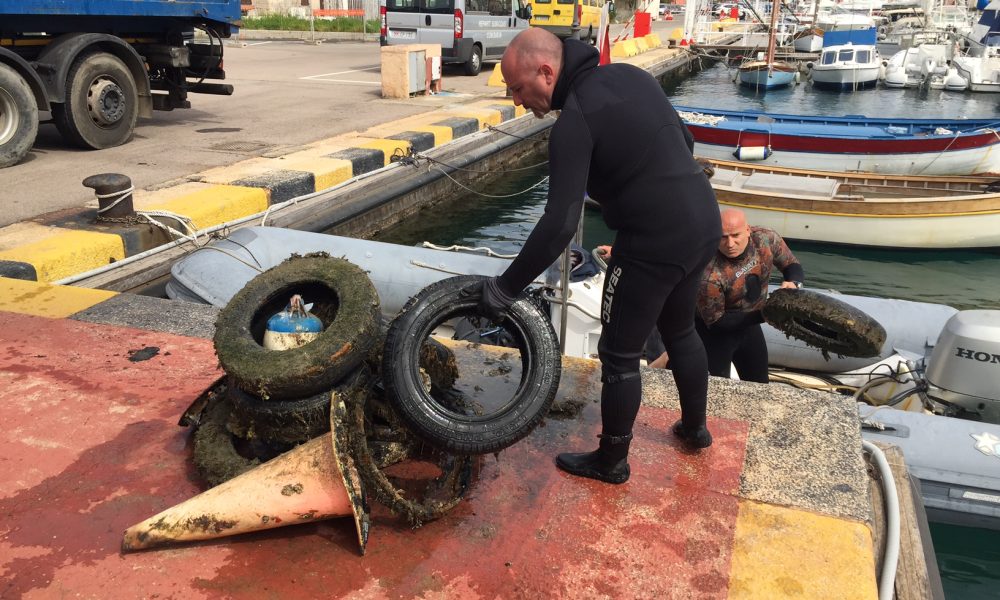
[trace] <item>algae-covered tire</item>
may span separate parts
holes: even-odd
[[[231,385],[227,386],[227,396],[232,405],[233,414],[243,428],[247,429],[247,437],[257,438],[267,442],[274,442],[296,444],[307,441],[330,430],[330,410],[332,393],[352,393],[354,389],[364,385],[367,379],[367,369],[362,366],[332,389],[301,399],[272,399],[265,400]]]
[[[198,472],[211,488],[218,485],[251,469],[260,464],[260,460],[243,457],[236,449],[234,437],[228,426],[232,405],[225,397],[213,401],[208,405],[193,438],[193,459]]]
[[[843,356],[865,358],[878,356],[886,339],[886,332],[882,325],[866,313],[833,297],[807,290],[778,289],[773,292],[764,305],[762,312],[765,321],[790,337],[798,339],[821,350]]]
[[[387,397],[407,424],[430,445],[458,454],[478,454],[496,452],[511,445],[526,436],[543,419],[555,396],[561,372],[561,357],[556,336],[546,314],[527,296],[522,294],[508,310],[502,325],[514,339],[520,351],[522,377],[513,396],[495,411],[485,415],[461,413],[435,399],[423,386],[420,374],[419,359],[422,343],[438,325],[456,318],[474,316],[479,299],[478,294],[465,296],[460,293],[463,288],[483,279],[479,276],[459,276],[437,282],[425,288],[410,300],[390,325],[383,354],[382,376]]]
[[[221,311],[217,320],[214,344],[221,366],[240,388],[266,399],[273,397],[304,398],[332,388],[362,361],[378,337],[379,302],[377,293],[365,272],[346,260],[322,255],[291,258],[251,280]],[[314,304],[311,312],[321,320],[324,328],[317,338],[301,347],[280,351],[267,350],[262,346],[267,319],[285,307],[293,294],[300,294],[306,302]]]

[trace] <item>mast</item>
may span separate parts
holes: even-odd
[[[768,47],[766,59],[769,71],[774,61],[776,39],[775,32],[777,19],[777,15],[780,10],[780,0],[772,0],[771,23],[769,33]]]

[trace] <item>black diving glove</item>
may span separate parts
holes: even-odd
[[[495,322],[501,321],[505,313],[517,298],[507,294],[499,283],[498,277],[491,277],[472,284],[461,289],[460,296],[464,298],[479,296],[479,301],[477,307],[477,314],[490,319]]]

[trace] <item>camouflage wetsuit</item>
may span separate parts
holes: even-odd
[[[782,238],[775,231],[752,226],[747,247],[741,255],[730,259],[718,251],[706,268],[698,297],[696,328],[704,343],[708,355],[709,371],[712,375],[729,377],[731,363],[735,365],[741,379],[767,383],[767,350],[760,324],[762,320],[760,311],[767,297],[767,285],[774,265],[783,272],[784,280],[801,282],[804,276],[803,269]]]

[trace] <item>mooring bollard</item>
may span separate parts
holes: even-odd
[[[115,173],[105,173],[90,176],[83,180],[82,185],[94,189],[99,205],[97,212],[97,221],[134,216],[133,200],[132,196],[134,189],[130,178],[124,175]]]

